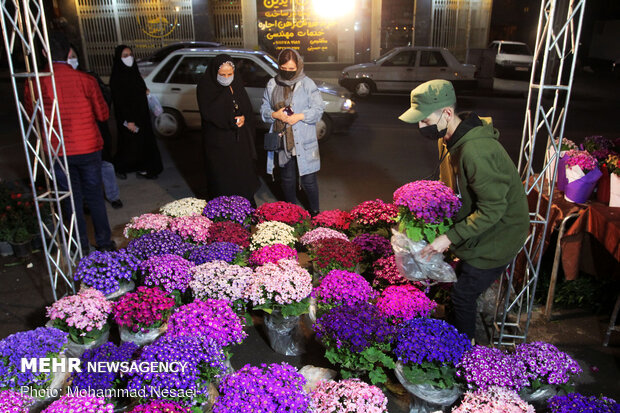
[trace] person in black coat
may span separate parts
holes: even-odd
[[[152,129],[147,97],[147,89],[145,83],[140,74],[131,49],[125,45],[118,45],[115,50],[113,65],[110,80],[110,84],[118,132],[118,139],[117,150],[114,161],[116,171],[120,178],[125,179],[127,173],[137,171],[138,175],[150,179],[155,179],[163,170],[162,161]]]
[[[201,117],[209,199],[224,195],[239,195],[245,197],[254,205],[254,195],[260,184],[255,170],[256,155],[255,140],[254,114],[250,100],[240,78],[235,76],[233,59],[225,53],[213,58],[197,86],[197,99]]]

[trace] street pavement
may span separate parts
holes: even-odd
[[[374,153],[380,150],[393,157],[398,164],[407,162],[408,151],[416,151],[415,144],[402,142],[398,144],[387,141],[361,140],[367,146],[355,145],[367,126],[360,117],[348,135],[335,136],[323,146],[329,150],[322,150],[323,167],[320,175],[321,191],[321,208],[325,210],[337,208],[347,209],[366,199],[390,199],[394,189],[408,180],[421,179],[433,169],[433,160],[423,156],[414,162],[423,163],[419,176],[412,177],[401,171],[395,171],[388,166],[378,166],[370,161]],[[539,340],[551,342],[578,359],[584,371],[578,380],[577,390],[585,394],[603,394],[620,401],[620,334],[614,334],[608,347],[601,346],[609,315],[578,312],[563,312],[555,322],[542,319],[540,309],[535,309],[527,341]],[[123,226],[134,216],[148,212],[155,212],[163,205],[173,200],[188,196],[203,197],[206,183],[200,153],[183,149],[200,144],[200,133],[191,132],[178,141],[159,141],[165,169],[157,180],[143,180],[130,173],[127,179],[118,181],[124,207],[115,211],[108,204],[108,214],[115,241],[121,247],[127,244],[122,235]],[[45,324],[45,307],[53,301],[44,256],[38,251],[27,258],[0,257],[0,265],[3,287],[0,293],[0,337]],[[0,178],[7,180],[22,179],[27,177],[22,146],[13,103],[7,99],[11,92],[7,82],[0,82],[0,89],[7,98],[0,107]],[[295,357],[280,356],[269,349],[261,325],[261,318],[257,317],[257,326],[249,329],[249,338],[234,350],[233,367],[238,368],[247,363],[286,361],[299,367],[308,364],[325,367],[334,367],[322,356],[322,348],[309,337],[308,354]],[[577,95],[584,94],[579,105],[588,108],[588,95],[596,94],[591,98],[614,102],[617,114],[617,98],[600,82],[594,86],[580,85],[576,88]],[[276,187],[265,174],[262,178],[263,183],[257,197],[258,204],[276,200]],[[389,412],[394,413],[407,412],[408,398],[387,392],[390,399]],[[373,127],[386,134],[402,133],[394,120],[381,118]],[[358,102],[358,109],[370,117],[378,109],[371,100]],[[316,79],[335,81],[336,71],[307,72]],[[379,102],[396,99],[407,104],[407,95],[376,97]],[[520,97],[509,97],[518,108],[526,106]],[[617,133],[617,125],[613,124],[605,127]],[[342,164],[345,168],[334,168],[335,163]],[[518,114],[519,123],[524,117]],[[473,101],[483,97],[472,97]]]

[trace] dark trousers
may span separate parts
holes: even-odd
[[[461,271],[457,281],[453,286],[451,296],[454,309],[454,324],[460,333],[466,334],[470,339],[475,338],[476,312],[476,300],[502,273],[507,265],[490,269],[482,269],[474,267],[463,261]]]
[[[297,170],[297,157],[292,157],[280,170],[281,184],[285,199],[285,202],[296,203],[296,180],[298,175]],[[316,173],[311,173],[300,177],[301,185],[305,192],[308,199],[311,212],[319,212],[319,195],[317,175]]]
[[[109,225],[102,187],[102,164],[101,151],[85,154],[67,156],[71,186],[76,209],[76,219],[80,241],[82,249],[88,250],[89,244],[86,228],[86,223],[83,206],[85,201],[89,209],[95,231],[95,240],[98,247],[107,247],[111,245],[111,230]],[[59,189],[68,191],[68,182],[65,174],[58,163],[54,164]],[[63,203],[63,211],[70,211],[70,200],[68,197]]]

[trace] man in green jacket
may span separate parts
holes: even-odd
[[[499,132],[493,126],[490,119],[483,119],[472,113],[456,115],[455,110],[456,98],[452,84],[445,80],[432,80],[417,87],[411,93],[411,108],[398,118],[409,123],[418,123],[422,135],[432,140],[443,139],[448,153],[450,165],[454,175],[454,188],[462,203],[462,207],[454,218],[454,226],[423,249],[421,255],[425,258],[437,253],[442,253],[449,248],[461,261],[461,271],[451,293],[455,312],[455,325],[460,332],[473,339],[475,335],[476,300],[501,274],[507,265],[523,246],[529,230],[529,213],[524,187],[514,164],[498,140]]]

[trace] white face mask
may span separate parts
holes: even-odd
[[[122,57],[121,59],[124,64],[128,67],[132,67],[134,62],[134,60],[133,56],[128,56],[126,57]]]
[[[79,65],[78,58],[69,58],[67,61],[67,62],[73,69],[77,69],[78,65]]]
[[[223,86],[228,86],[233,82],[234,76],[226,77],[222,76],[218,74],[217,77],[217,81]]]

